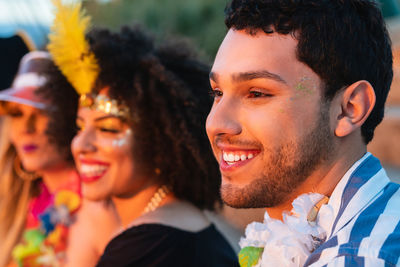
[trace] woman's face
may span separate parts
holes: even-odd
[[[46,131],[48,124],[49,118],[45,111],[26,105],[9,102],[7,105],[7,113],[10,118],[10,134],[11,142],[15,147],[23,166],[26,170],[40,173],[51,170],[60,166],[65,163],[64,156],[58,150],[55,144],[49,142],[49,141]]]
[[[82,183],[82,190],[84,197],[93,200],[109,199],[111,197],[129,197],[139,191],[146,183],[146,179],[140,179],[138,175],[134,175],[135,169],[132,152],[133,142],[133,134],[129,125],[117,117],[95,110],[85,107],[81,107],[78,111],[77,121],[78,133],[74,138],[72,142],[72,151],[78,171],[79,171]]]

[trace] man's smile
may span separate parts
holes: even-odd
[[[236,170],[239,168],[246,165],[254,159],[261,151],[257,149],[245,149],[229,147],[226,146],[222,147],[218,146],[221,154],[219,162],[221,172],[232,171]]]

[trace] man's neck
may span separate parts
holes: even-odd
[[[311,193],[318,193],[329,197],[332,193],[339,182],[350,167],[361,158],[366,152],[366,146],[362,144],[357,146],[347,145],[342,146],[343,149],[339,150],[332,159],[323,163],[296,189],[290,194],[284,202],[277,206],[266,208],[270,217],[276,219],[282,220],[282,213],[285,211],[290,211],[292,208],[292,201],[302,194]]]

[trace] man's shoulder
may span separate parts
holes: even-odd
[[[357,220],[374,220],[374,218],[378,216],[381,217],[393,217],[399,218],[400,214],[400,211],[399,207],[400,203],[400,184],[392,182],[388,182],[385,186],[381,192],[376,196],[370,202],[364,209],[360,211],[360,215],[357,218]]]
[[[388,183],[382,192],[377,196],[356,216],[343,227],[337,231],[323,244],[312,254],[307,262],[306,266],[322,266],[328,263],[332,264],[332,261],[343,262],[350,264],[357,262],[370,263],[382,262],[391,266],[399,265],[400,247],[400,185],[395,183]],[[358,265],[356,266],[364,266],[364,264]]]

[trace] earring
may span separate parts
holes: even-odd
[[[18,156],[16,156],[14,160],[14,169],[16,174],[22,179],[28,181],[32,181],[40,177],[39,175],[34,172],[29,172],[23,169],[22,165]]]

